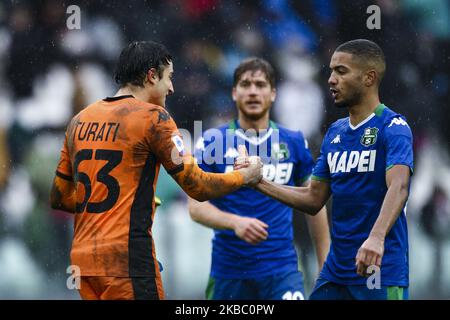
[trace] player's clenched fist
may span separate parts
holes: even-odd
[[[262,172],[263,164],[260,158],[256,156],[249,157],[247,151],[246,147],[243,145],[239,145],[238,148],[239,156],[236,158],[234,168],[236,170],[240,171],[244,178],[245,185],[249,186],[253,186],[257,184],[261,181],[262,177]]]

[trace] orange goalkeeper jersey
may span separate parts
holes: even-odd
[[[174,121],[162,107],[140,101],[130,96],[121,96],[102,100],[90,105],[74,117],[68,127],[65,141],[56,175],[61,178],[74,181],[76,190],[76,207],[71,259],[72,264],[79,266],[82,276],[145,277],[160,277],[151,231],[155,211],[154,194],[161,162],[170,175],[183,170],[183,147],[181,138]]]

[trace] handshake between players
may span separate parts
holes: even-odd
[[[258,156],[249,156],[245,145],[238,145],[238,152],[239,154],[234,163],[234,170],[239,170],[244,177],[244,181],[246,181],[246,185],[253,187],[257,185],[262,179],[263,164],[261,158]]]

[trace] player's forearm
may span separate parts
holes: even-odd
[[[316,215],[322,206],[318,205],[318,203],[312,198],[308,187],[293,187],[281,185],[271,182],[265,179],[263,179],[255,188],[260,192],[285,204],[300,211],[304,212],[311,215]]]
[[[212,173],[208,173],[201,170],[191,157],[184,162],[184,170],[174,175],[174,178],[184,191],[192,198],[198,201],[204,201],[216,198],[221,197],[238,189],[244,185],[244,179],[242,174],[236,171],[224,174]]]
[[[210,228],[217,229],[225,229],[234,230],[234,224],[236,216],[233,214],[224,212],[208,202],[199,202],[195,200],[189,198],[189,212],[191,217],[194,221],[203,225]]]
[[[73,182],[67,181],[62,179],[58,177],[55,177],[52,188],[50,198],[50,203],[52,208],[56,210],[60,210],[65,211],[70,213],[74,213],[76,208],[76,197],[75,190]]]
[[[375,236],[383,240],[389,232],[394,224],[398,218],[404,207],[408,196],[408,187],[406,184],[399,182],[393,182],[389,188],[384,199],[380,214],[375,223],[371,231],[370,235]]]
[[[326,207],[323,207],[316,216],[307,216],[307,221],[308,225],[314,245],[316,253],[318,263],[319,271],[321,270],[328,254],[330,246],[330,237],[328,220]]]

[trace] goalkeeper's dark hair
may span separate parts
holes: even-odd
[[[365,39],[356,39],[344,43],[337,47],[336,52],[343,52],[348,53],[354,55],[358,59],[360,63],[366,64],[367,66],[375,69],[379,75],[378,84],[380,83],[384,75],[386,68],[385,56],[382,50],[375,42]]]
[[[267,61],[261,58],[255,57],[251,57],[242,61],[236,69],[235,69],[233,77],[233,87],[236,87],[241,77],[245,72],[250,71],[254,72],[257,71],[261,71],[264,73],[272,88],[275,88],[275,73],[274,69],[271,64]]]
[[[167,49],[164,45],[151,41],[134,41],[122,50],[116,68],[114,78],[121,88],[129,84],[144,87],[144,80],[148,72],[151,68],[155,68],[160,78],[161,77],[165,66],[169,65],[172,60],[172,57]]]

